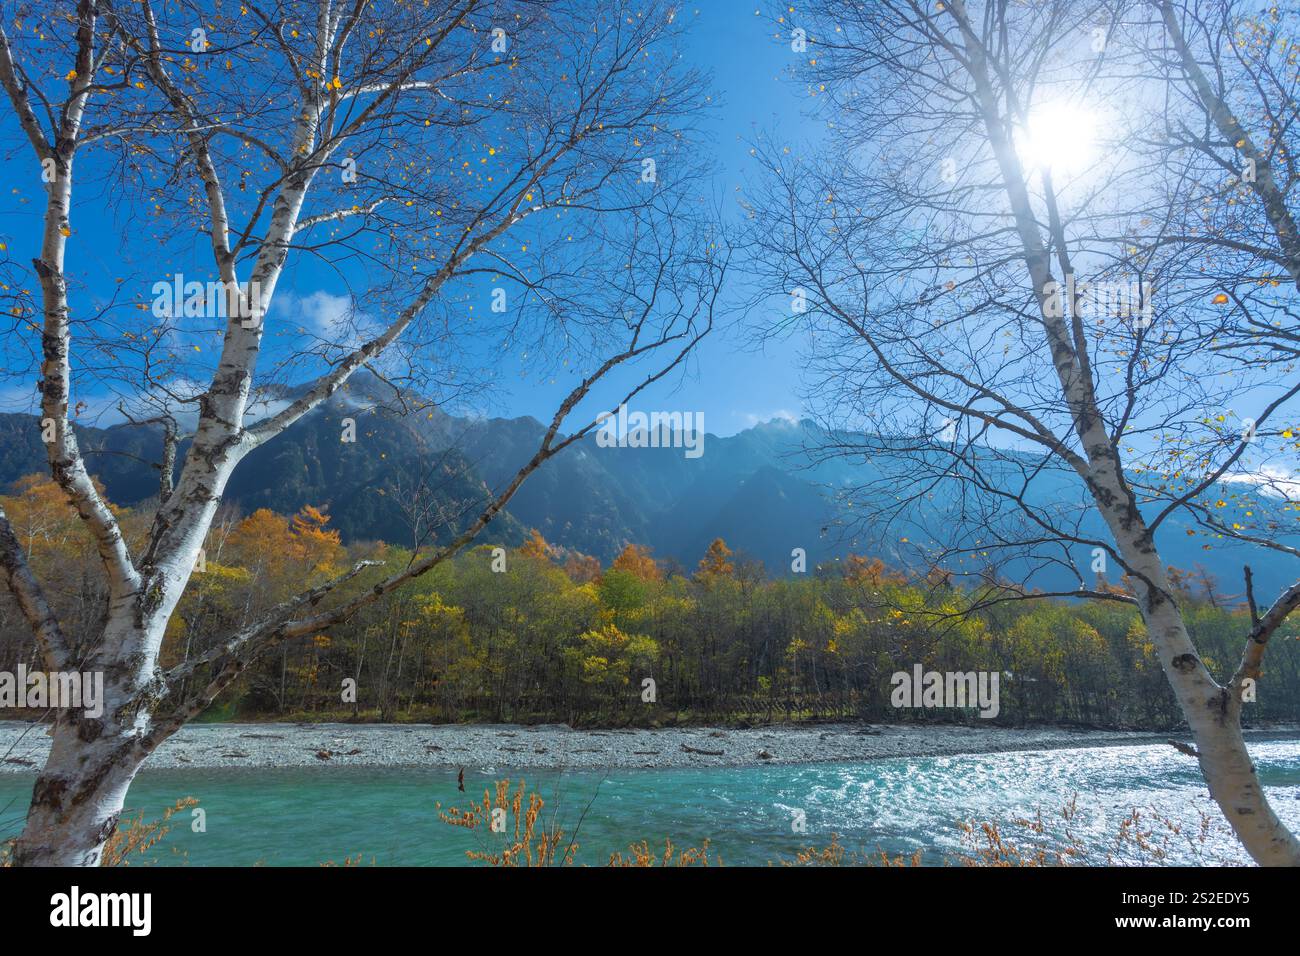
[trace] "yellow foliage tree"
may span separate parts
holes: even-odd
[[[857,583],[875,587],[882,585],[888,578],[885,563],[880,558],[871,558],[851,553],[846,560],[845,573],[846,578]]]
[[[649,548],[629,543],[615,559],[611,566],[611,570],[627,572],[644,581],[660,581],[663,575],[662,570],[651,556]]]
[[[717,577],[731,577],[734,572],[734,565],[729,559],[733,553],[722,538],[715,538],[708,548],[703,558],[698,565],[697,576],[710,578]]]
[[[551,548],[538,529],[532,529],[530,535],[521,546],[519,552],[521,557],[549,560],[551,555]]]
[[[341,547],[339,532],[326,527],[330,519],[328,514],[322,510],[310,505],[305,505],[291,520],[290,525],[294,548],[294,555],[307,563],[313,568],[332,563],[337,557]]]

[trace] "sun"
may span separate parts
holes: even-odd
[[[1042,104],[1031,111],[1026,123],[1017,130],[1016,147],[1023,163],[1032,169],[1060,174],[1076,174],[1086,169],[1096,160],[1098,123],[1096,115],[1090,110],[1077,104],[1062,101]]]

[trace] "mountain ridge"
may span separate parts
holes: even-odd
[[[649,546],[655,556],[692,569],[712,539],[722,537],[735,551],[761,561],[773,575],[790,574],[793,549],[804,549],[807,569],[857,553],[872,553],[893,566],[924,572],[903,535],[851,534],[838,522],[844,513],[830,495],[836,487],[889,486],[892,476],[881,461],[817,460],[806,448],[831,437],[810,421],[771,420],[726,437],[706,434],[703,456],[687,459],[682,448],[602,448],[590,434],[535,470],[486,533],[493,542],[516,544],[534,527],[550,542],[609,562],[628,542]],[[386,406],[364,378],[350,391],[333,396],[285,432],[251,453],[229,482],[224,498],[247,512],[264,507],[287,515],[307,504],[324,507],[345,541],[382,540],[402,546],[446,540],[477,516],[491,489],[500,489],[536,451],[546,427],[534,418],[459,418],[427,404],[411,403],[405,412]],[[115,503],[134,507],[157,494],[163,431],[156,425],[121,424],[103,428],[74,425],[89,467]],[[1174,518],[1159,541],[1167,562],[1188,570],[1200,564],[1234,592],[1245,560],[1250,560],[1261,595],[1291,583],[1274,554],[1255,547],[1205,551]],[[33,471],[48,475],[37,416],[0,412],[0,490]],[[976,544],[987,531],[963,511],[947,515],[953,503],[941,494],[926,499],[924,519]],[[1078,586],[1067,570],[1009,560],[1000,573],[1048,590]],[[1081,491],[1063,478],[1043,495],[1068,499]],[[1069,557],[1090,581],[1088,549],[1076,546]],[[1104,536],[1100,521],[1081,505],[1082,530]],[[346,418],[355,425],[355,442],[341,441]],[[440,533],[430,534],[430,513],[441,516]]]

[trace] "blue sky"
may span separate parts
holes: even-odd
[[[816,135],[817,123],[803,115],[809,101],[787,72],[794,56],[788,42],[774,37],[770,20],[757,14],[758,0],[711,0],[681,9],[688,26],[684,59],[712,75],[712,89],[700,92],[713,104],[704,124],[709,133],[706,145],[718,170],[712,189],[727,217],[738,215],[737,192],[753,169],[749,141],[764,131],[798,143]],[[741,289],[733,285],[726,294],[714,328],[684,373],[662,381],[640,396],[638,408],[702,412],[707,431],[727,435],[775,417],[800,415],[798,347],[792,339],[759,345],[740,315]],[[113,197],[84,179],[74,195],[74,238],[69,247],[69,272],[74,278],[74,315],[106,301],[122,281],[121,292],[157,270],[155,250],[135,248],[120,236],[123,227],[112,220]],[[17,263],[27,262],[35,252],[43,197],[38,165],[6,115],[4,165],[11,187],[0,200],[0,237]],[[290,267],[277,293],[271,319],[297,319],[299,325],[325,324],[347,306],[344,290],[329,274],[305,264]],[[508,417],[527,415],[547,419],[572,383],[567,380],[518,380],[502,367],[496,387],[478,410]],[[0,382],[0,411],[34,411],[36,397],[32,377],[17,382],[12,377]],[[88,401],[93,409],[80,420],[108,424],[119,417],[92,379],[81,377],[76,398]],[[210,349],[186,351],[194,365],[181,371],[203,380]],[[194,263],[210,263],[203,236],[194,236]],[[79,355],[83,374],[94,359]],[[9,351],[11,372],[18,363]]]
[[[710,131],[709,144],[718,167],[715,189],[726,215],[737,216],[737,191],[756,168],[749,154],[750,142],[761,132],[796,141],[815,137],[818,124],[808,116],[809,100],[788,74],[794,56],[787,41],[777,40],[767,15],[759,16],[760,0],[710,0],[682,9],[690,24],[684,57],[695,67],[712,73],[712,110],[706,124]],[[639,407],[703,412],[706,431],[727,436],[768,419],[801,415],[798,344],[794,338],[758,345],[751,324],[740,321],[740,291],[733,281],[726,295],[717,326],[699,349],[688,372],[645,393]],[[548,416],[563,394],[560,384],[513,389],[503,387],[496,414]]]

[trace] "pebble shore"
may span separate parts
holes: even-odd
[[[258,723],[254,724],[196,724],[185,727],[151,757],[145,769],[326,766],[512,768],[674,768],[855,761],[990,752],[1146,744],[1165,741],[1175,735],[1138,732],[1033,728],[1027,729],[953,725],[803,724],[739,729],[712,727],[653,729],[576,730],[566,726]],[[0,772],[35,772],[45,760],[49,742],[43,726],[14,721],[0,721]],[[1300,736],[1300,727],[1248,732],[1249,739],[1286,739]]]

